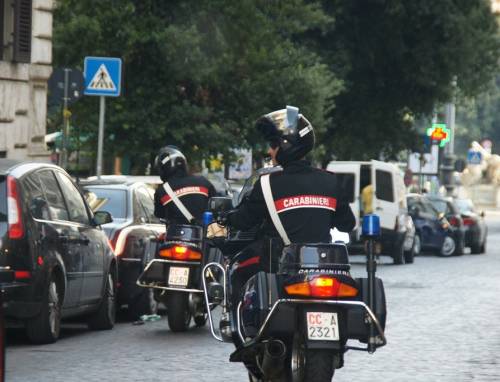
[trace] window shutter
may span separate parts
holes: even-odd
[[[3,52],[5,43],[4,38],[4,25],[5,21],[4,16],[5,18],[4,11],[4,0],[0,0],[0,60],[4,59],[3,58]]]
[[[32,13],[32,0],[15,0],[14,5],[14,42],[13,61],[19,62],[30,63],[31,57]]]

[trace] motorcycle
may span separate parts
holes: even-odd
[[[207,242],[223,251],[225,263],[209,263],[204,266],[203,274],[218,272],[222,275],[222,285],[203,278],[203,286],[211,333],[217,341],[232,342],[237,349],[230,355],[230,362],[242,362],[248,371],[250,381],[291,381],[296,382],[309,381],[322,382],[331,381],[335,370],[344,366],[344,354],[349,350],[373,352],[387,343],[385,336],[386,306],[383,281],[375,277],[376,265],[374,250],[377,221],[376,216],[371,216],[373,221],[368,221],[365,234],[368,242],[367,278],[355,278],[351,277],[347,246],[342,242],[292,244],[283,248],[281,253],[277,253],[277,246],[270,242],[273,258],[279,259],[276,265],[270,265],[270,272],[259,272],[247,281],[242,291],[233,290],[230,274],[240,265],[237,253],[255,240],[255,232],[234,231],[229,227],[219,235],[213,235]],[[224,211],[228,204],[220,200],[211,200],[209,204],[215,216]],[[217,305],[223,309],[218,329],[211,313]],[[361,343],[353,345],[351,340],[356,340]],[[237,292],[240,297],[235,299]]]
[[[154,259],[147,264],[137,281],[137,286],[155,289],[155,298],[164,303],[167,309],[167,318],[170,329],[174,332],[182,332],[188,330],[192,318],[196,326],[200,327],[205,325],[207,320],[207,312],[204,302],[202,284],[202,269],[204,265],[210,262],[220,263],[221,254],[216,251],[204,248],[203,241],[205,231],[203,226],[182,224],[168,224],[164,239],[160,244]]]

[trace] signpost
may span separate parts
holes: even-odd
[[[473,150],[474,149],[469,149],[467,155],[467,160],[468,164],[474,165],[478,165],[481,164],[482,160],[482,156],[481,152]]]
[[[121,86],[121,72],[122,62],[120,58],[100,57],[86,57],[84,63],[84,67],[85,85],[84,94],[91,96],[100,96],[100,102],[99,124],[98,139],[98,146],[96,174],[99,178],[102,174],[102,161],[104,133],[105,109],[105,97],[116,97],[120,96]]]
[[[61,154],[59,161],[59,165],[66,169],[68,157],[68,149],[69,127],[71,113],[67,106],[81,98],[83,89],[83,76],[81,70],[70,68],[57,68],[52,73],[48,82],[49,92],[50,94],[49,103],[58,105],[62,100],[63,104],[63,128],[62,141],[63,139]]]

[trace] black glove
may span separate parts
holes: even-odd
[[[225,211],[218,214],[216,221],[219,225],[224,226],[225,226],[229,225],[230,217],[230,216],[236,212],[236,210],[232,210],[228,211]]]

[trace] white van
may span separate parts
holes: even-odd
[[[361,223],[363,214],[361,197],[362,189],[372,183],[372,212],[380,216],[382,254],[392,256],[395,264],[412,263],[414,255],[413,249],[414,227],[411,218],[408,214],[405,195],[406,191],[401,172],[395,164],[372,160],[370,161],[333,161],[328,164],[327,170],[336,174],[356,217],[357,225],[355,230],[351,235],[351,247],[356,248],[361,242]]]

